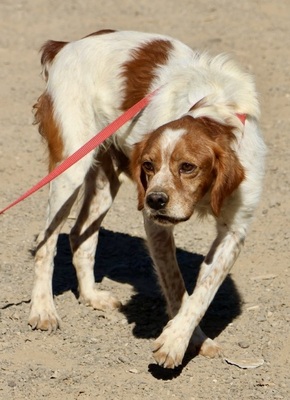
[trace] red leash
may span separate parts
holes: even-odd
[[[126,123],[136,115],[143,109],[148,105],[156,91],[154,91],[145,97],[125,112],[91,139],[74,153],[66,159],[60,164],[57,167],[21,196],[6,207],[0,211],[0,215],[2,214],[34,193],[50,182],[86,155],[93,150],[102,143]]]

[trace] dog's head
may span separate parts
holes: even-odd
[[[210,205],[214,215],[219,215],[224,199],[230,195],[237,188],[244,178],[244,170],[231,146],[234,139],[233,128],[216,122],[206,117],[194,118],[190,116],[185,116],[180,119],[164,125],[152,133],[147,135],[143,141],[135,145],[131,159],[131,173],[134,180],[137,184],[138,194],[138,210],[144,210],[148,217],[161,224],[175,224],[189,219],[199,201],[209,192],[210,198]]]

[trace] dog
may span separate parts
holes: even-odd
[[[35,279],[31,300],[29,323],[33,329],[54,331],[61,323],[54,304],[52,288],[53,263],[58,235],[80,191],[83,190],[83,202],[69,237],[79,286],[80,302],[100,310],[119,308],[122,304],[111,293],[96,289],[93,268],[99,228],[115,197],[121,184],[120,174],[125,173],[137,183],[138,209],[142,211],[149,250],[166,303],[170,320],[154,343],[153,356],[158,364],[166,368],[174,368],[180,365],[188,347],[193,346],[203,355],[213,357],[221,352],[219,345],[203,333],[199,324],[214,296],[239,255],[261,193],[266,149],[259,126],[259,104],[253,78],[224,53],[213,57],[206,52],[193,50],[179,41],[164,35],[127,31],[102,30],[73,42],[48,41],[43,45],[41,59],[46,87],[34,107],[35,119],[41,135],[46,139],[51,170],[122,113],[149,93],[157,90],[148,106],[101,146],[89,154],[53,181],[50,185],[47,222],[44,231],[39,235],[35,260]],[[175,225],[190,218],[194,212],[201,216],[210,215],[216,219],[217,235],[201,266],[193,294],[188,294],[176,260],[173,230]]]

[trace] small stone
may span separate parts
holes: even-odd
[[[263,365],[264,364],[264,360],[263,359],[253,358],[242,358],[234,359],[224,358],[224,362],[225,361],[229,364],[236,366],[243,369],[250,369],[257,368]]]
[[[119,356],[118,358],[118,362],[119,361],[123,363],[128,363],[129,362],[128,358],[127,358],[123,356]]]
[[[50,379],[56,379],[60,376],[59,375],[58,371],[54,371],[50,377]]]
[[[134,374],[138,374],[139,372],[137,369],[133,368],[134,369],[130,369],[129,372]]]
[[[247,310],[250,311],[258,310],[260,307],[259,305],[253,305],[255,306],[248,307]]]
[[[261,275],[252,277],[250,279],[254,281],[269,280],[273,279],[277,277],[277,274],[268,273],[268,274]]]
[[[251,347],[249,346],[251,345],[247,342],[245,341],[242,341],[238,342],[239,347],[243,348],[244,349]]]

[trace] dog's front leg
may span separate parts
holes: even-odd
[[[170,318],[174,317],[177,313],[180,307],[183,296],[187,297],[187,294],[184,282],[177,262],[175,246],[173,234],[173,226],[163,226],[156,224],[144,216],[144,224],[147,237],[148,250],[153,261],[158,280],[167,304],[167,312]]]
[[[186,349],[194,332],[221,284],[229,272],[237,257],[240,251],[244,241],[244,231],[239,230],[232,232],[220,232],[210,251],[208,256],[202,266],[201,271],[201,275],[198,280],[197,286],[191,296],[184,296],[180,309],[176,316],[169,322],[155,343],[154,357],[158,364],[168,368],[173,368],[181,364]],[[201,348],[202,354],[211,356],[214,346],[205,341]]]
[[[167,312],[170,319],[175,317],[183,303],[187,301],[188,296],[182,276],[177,262],[175,245],[173,235],[173,226],[164,226],[158,225],[150,220],[148,220],[145,215],[144,220],[145,229],[147,234],[147,241],[150,254],[153,261],[160,285],[167,304]],[[196,327],[190,339],[190,348],[195,351],[199,351],[203,354],[208,356],[210,351],[212,356],[216,354],[218,348],[216,344],[203,333],[199,326]],[[157,362],[167,367],[173,367],[177,361],[160,350],[160,342],[158,338],[154,345],[154,356]],[[188,346],[188,339],[182,338],[179,345],[180,348],[176,356],[180,364],[184,354]],[[203,351],[207,348],[207,352]]]

